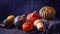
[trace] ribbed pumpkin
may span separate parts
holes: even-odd
[[[51,19],[55,17],[56,12],[54,8],[50,6],[46,6],[42,7],[39,11],[40,16],[45,19]]]
[[[36,12],[38,11],[34,11],[34,12],[28,14],[26,18],[27,21],[31,21],[33,23],[36,19],[40,19],[40,15]]]
[[[15,26],[19,26],[20,20],[20,16],[17,16],[14,20],[14,24]]]

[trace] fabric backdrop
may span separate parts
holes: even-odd
[[[54,7],[56,11],[56,18],[60,18],[60,0],[0,0],[0,22],[1,24],[3,20],[6,19],[7,16],[11,15],[18,16],[16,15],[28,14],[30,12],[32,12],[36,10],[38,13],[40,9],[44,6],[48,5]],[[43,32],[33,31],[27,33],[22,30],[18,30],[17,28],[10,29],[0,28],[0,34],[41,34],[39,33],[46,34],[60,34],[60,20],[58,19],[50,20],[46,20],[42,19],[45,25],[45,28]]]
[[[0,0],[0,21],[4,20],[8,15],[15,15],[15,16],[23,14],[28,14],[28,13],[36,10],[38,13],[39,11],[42,7],[47,5],[52,6],[54,7],[57,13],[56,12],[56,17],[60,18],[58,17],[60,17],[59,13],[60,15],[60,9],[59,11],[60,7],[60,3],[59,5],[60,1],[60,0]]]

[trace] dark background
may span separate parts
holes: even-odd
[[[15,16],[25,14],[29,14],[27,13],[37,10],[35,11],[39,11],[42,7],[47,5],[52,6],[54,7],[57,13],[56,12],[56,17],[59,18],[60,18],[60,0],[0,0],[0,21],[2,21],[9,15],[14,15]]]
[[[55,8],[56,12],[56,18],[59,18],[60,19],[60,0],[0,0],[0,22],[1,24],[3,20],[6,19],[7,16],[11,15],[18,16],[16,15],[28,14],[30,12],[32,12],[36,10],[38,13],[39,11],[42,7],[47,5],[52,6]],[[60,33],[60,20],[57,19],[53,19],[55,20],[43,20],[45,25],[45,28],[43,32],[41,33],[44,34],[53,34],[51,33],[56,34],[60,34],[59,31]],[[0,28],[0,34],[40,34],[41,32],[36,31],[32,31],[27,33],[22,30],[20,30],[16,28],[10,29],[4,28]]]

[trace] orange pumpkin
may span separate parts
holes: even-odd
[[[26,32],[28,32],[32,30],[33,28],[33,24],[30,23],[32,22],[27,22],[22,25],[22,29]]]
[[[34,12],[28,14],[26,18],[27,22],[28,21],[34,22],[36,19],[40,19],[40,15],[36,12],[38,11],[34,11]]]

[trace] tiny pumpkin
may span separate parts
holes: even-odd
[[[55,17],[56,12],[54,8],[50,6],[46,6],[42,7],[39,11],[40,16],[45,19],[51,19]]]

